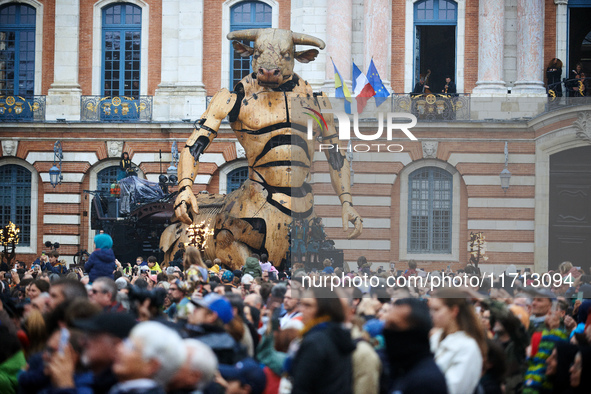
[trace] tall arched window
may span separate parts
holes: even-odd
[[[248,179],[248,167],[240,167],[230,172],[227,176],[227,192],[228,194],[235,190],[239,188],[246,179]]]
[[[31,240],[31,172],[27,169],[21,166],[13,164],[0,166],[0,225],[5,226],[11,221],[20,228],[20,239],[19,246],[30,246]]]
[[[130,4],[119,3],[104,8],[102,17],[103,53],[102,95],[111,97],[118,96],[138,97],[140,93],[141,23],[141,8]]]
[[[13,95],[28,96],[34,95],[35,53],[35,39],[36,11],[33,7],[22,4],[10,4],[0,8],[0,95],[13,96]]]
[[[252,2],[242,2],[231,8],[230,17],[230,31],[241,30],[255,28],[272,28],[272,8],[268,5],[261,2],[254,1]],[[235,50],[231,49],[231,56],[230,79],[232,88],[243,78],[251,72],[251,57],[244,58],[237,54]],[[250,46],[250,41],[244,41],[244,43]]]
[[[450,173],[442,169],[434,167],[423,167],[409,174],[408,239],[408,253],[451,253],[452,229],[452,209],[453,179]]]
[[[456,47],[457,4],[450,0],[423,0],[414,4],[415,41],[414,50],[414,79],[416,84],[421,76],[426,76],[430,69],[428,84],[432,92],[440,92],[445,84],[445,78],[448,74],[455,82]]]
[[[97,175],[97,190],[103,192],[103,194],[108,194],[110,189],[110,185],[117,182],[118,169],[120,168],[117,166],[112,166],[104,169],[100,171]]]

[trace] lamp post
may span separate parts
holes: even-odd
[[[55,188],[59,184],[60,184],[63,179],[63,175],[61,173],[61,168],[63,156],[61,141],[56,141],[54,145],[54,156],[53,165],[49,171],[50,179],[50,184]]]
[[[505,193],[506,193],[510,185],[511,172],[508,169],[508,142],[505,142],[504,152],[505,156],[505,164],[504,168],[500,174],[501,186],[501,187]]]

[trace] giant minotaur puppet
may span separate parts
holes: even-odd
[[[199,158],[216,136],[223,118],[228,117],[232,128],[245,151],[249,170],[248,180],[237,190],[224,197],[218,210],[208,223],[213,229],[211,235],[213,242],[206,244],[206,257],[217,257],[233,269],[241,267],[252,252],[267,253],[274,265],[279,265],[289,249],[289,230],[293,219],[309,220],[314,217],[312,188],[306,181],[310,175],[315,141],[307,138],[306,120],[298,121],[291,104],[299,99],[305,106],[319,112],[330,107],[328,99],[321,95],[315,97],[309,84],[293,72],[294,60],[306,63],[314,60],[319,52],[315,49],[296,51],[295,45],[310,45],[323,49],[326,45],[318,38],[281,29],[250,29],[228,33],[228,37],[237,53],[244,57],[252,56],[252,73],[241,80],[231,92],[223,88],[213,97],[206,111],[196,123],[196,127],[182,150],[178,167],[179,192],[174,205],[175,215],[181,222],[169,227],[162,236],[161,245],[169,259],[179,242],[186,242],[186,226],[202,221],[197,199],[191,188],[198,172]],[[332,185],[341,202],[343,231],[348,231],[349,221],[355,226],[348,238],[356,238],[362,233],[362,219],[354,208],[350,191],[350,177],[349,164],[344,154],[346,146],[340,145],[332,116],[326,116],[327,127],[317,130],[323,143],[331,144],[336,148],[326,152]],[[241,40],[254,41],[254,48],[243,44]]]

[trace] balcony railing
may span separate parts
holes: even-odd
[[[414,114],[418,120],[427,121],[456,120],[470,120],[470,95],[462,93],[458,94],[402,94],[394,93],[391,95],[392,105],[392,112],[408,112]]]
[[[104,96],[81,96],[81,121],[110,122],[148,122],[152,120],[153,96],[139,96],[138,98],[123,96],[112,97]]]
[[[0,96],[0,121],[5,122],[42,122],[45,120],[46,100],[46,96],[33,96],[29,97],[13,96]]]

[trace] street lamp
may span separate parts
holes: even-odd
[[[60,184],[63,179],[63,175],[61,173],[61,168],[63,156],[61,141],[56,141],[54,145],[54,157],[53,166],[49,169],[50,180],[50,184],[55,188],[59,184]]]
[[[506,193],[510,185],[511,172],[508,169],[508,142],[505,142],[504,155],[505,153],[505,166],[501,173],[500,174],[501,183],[501,187],[505,193]]]

